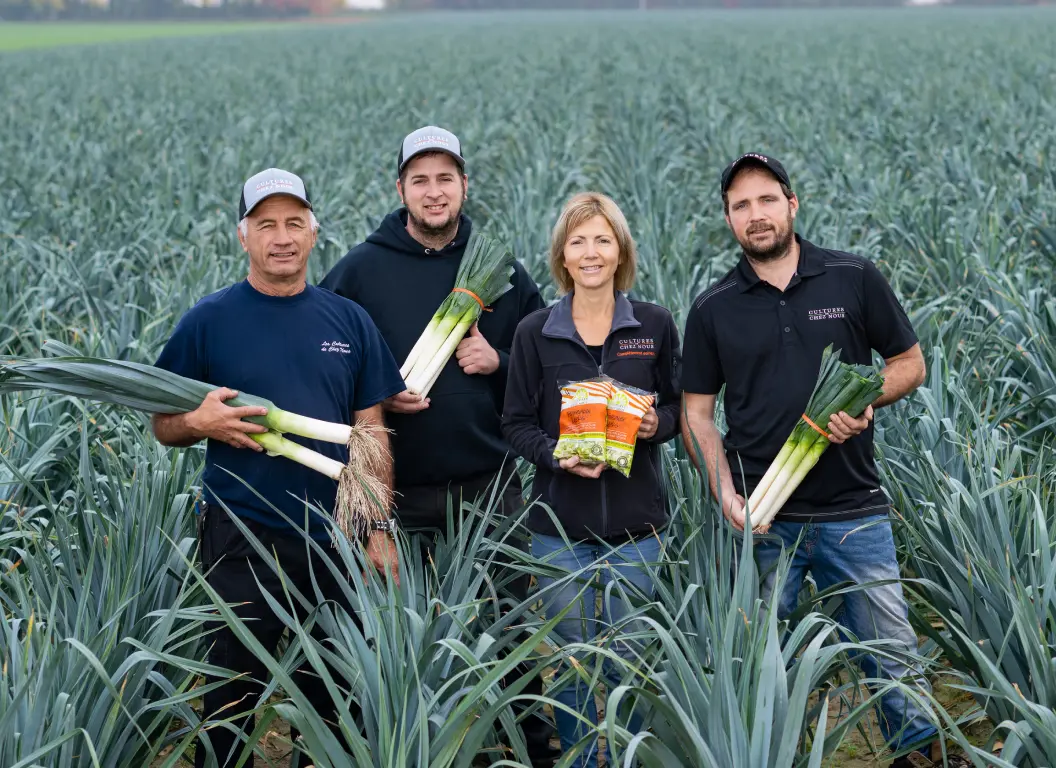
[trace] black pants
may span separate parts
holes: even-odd
[[[278,577],[253,548],[223,508],[204,505],[199,524],[199,537],[202,565],[209,583],[226,603],[235,603],[233,610],[268,652],[274,653],[286,627],[265,602],[256,581],[278,602],[289,610],[290,606]],[[259,681],[269,681],[270,674],[264,664],[242,644],[230,629],[224,626],[209,635],[209,663],[245,675],[205,693],[203,719],[232,719],[248,737],[255,727],[255,717],[251,715],[240,720],[231,717],[256,708],[264,686]],[[342,605],[354,620],[356,616],[342,593],[340,586],[318,553],[310,549],[300,532],[277,530],[243,518],[244,524],[281,565],[284,577],[309,599],[315,594],[312,573],[324,599]],[[306,664],[292,676],[315,710],[330,724],[340,743],[345,743],[336,724],[335,706],[318,675]],[[220,767],[234,766],[245,743],[224,726],[210,727],[207,733]],[[206,768],[206,752],[200,741],[195,752],[195,768]],[[344,572],[339,556],[327,540],[322,548]],[[308,762],[295,748],[289,768],[299,768]],[[300,622],[306,619],[302,606],[293,601],[293,607]],[[345,687],[342,677],[331,667],[330,672],[340,687]],[[317,624],[311,633],[322,640],[323,634]],[[358,719],[358,708],[353,707],[349,715]],[[217,682],[215,678],[207,678],[207,683]],[[291,737],[296,739],[297,733],[291,729]]]
[[[495,490],[489,487],[496,479],[496,475],[488,474],[460,484],[441,486],[396,488],[396,514],[402,530],[409,534],[418,534],[423,540],[422,557],[426,557],[432,548],[427,543],[435,538],[435,531],[446,531],[448,494],[456,516],[462,500],[471,502],[478,497],[482,506]],[[538,714],[522,720],[521,726],[529,756],[535,765],[549,765],[559,752],[551,750],[550,741],[556,732],[554,726]],[[513,464],[504,469],[498,483],[502,492],[498,512],[504,516],[514,516],[522,507],[522,486]],[[516,678],[534,674],[524,690],[524,694],[543,696],[543,681],[541,675],[534,673],[527,664],[521,663],[515,669]],[[520,574],[509,582],[509,591],[520,602],[528,597],[531,578],[529,574]],[[510,540],[529,552],[530,543],[517,538]],[[515,711],[522,711],[531,705],[516,701],[512,706]]]

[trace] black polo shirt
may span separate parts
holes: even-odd
[[[733,269],[697,297],[687,316],[683,352],[683,391],[717,395],[724,384],[724,414],[728,429],[723,441],[737,491],[748,498],[800,418],[813,392],[824,347],[831,343],[843,361],[854,364],[873,364],[872,350],[887,358],[906,351],[918,341],[910,321],[886,280],[870,259],[816,246],[796,235],[801,250],[798,269],[784,292],[759,279],[744,255]],[[872,423],[867,430],[841,445],[831,444],[775,519],[793,522],[845,520],[885,511],[888,506],[874,461],[874,437]]]

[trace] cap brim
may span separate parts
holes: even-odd
[[[266,200],[273,197],[280,196],[289,197],[298,201],[305,207],[314,212],[314,209],[310,201],[296,194],[285,191],[275,191],[264,195],[254,203],[252,207],[247,208],[241,219],[244,219],[249,216],[256,207]]]
[[[459,155],[451,150],[440,147],[427,147],[416,152],[403,160],[399,167],[399,173],[402,173],[409,163],[417,157],[424,154],[437,152],[446,154],[454,159],[459,168],[464,171],[465,167],[465,160]]]
[[[783,183],[783,180],[778,173],[765,162],[757,158],[748,156],[740,158],[729,166],[724,176],[722,184],[722,191],[727,192],[736,174],[744,168],[750,166],[760,168],[769,172],[777,179]]]

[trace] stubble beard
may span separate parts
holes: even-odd
[[[789,252],[794,241],[793,219],[790,212],[784,227],[777,229],[773,242],[765,248],[758,248],[751,245],[750,235],[755,232],[751,229],[747,232],[745,239],[740,244],[745,255],[752,261],[760,263],[769,263],[779,260]]]

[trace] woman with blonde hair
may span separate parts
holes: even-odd
[[[604,557],[608,561],[577,604],[581,585],[572,581],[545,596],[548,605],[572,606],[555,631],[569,643],[589,642],[625,618],[631,608],[619,598],[620,587],[604,592],[615,573],[646,596],[652,593],[651,575],[645,564],[658,561],[661,533],[669,521],[662,479],[660,445],[679,434],[681,356],[677,328],[670,311],[655,304],[627,298],[637,271],[637,250],[624,216],[611,197],[590,192],[576,195],[565,204],[551,236],[550,272],[563,297],[555,304],[527,316],[519,323],[511,350],[502,422],[504,434],[515,452],[536,466],[531,499],[543,502],[558,520],[559,530],[547,510],[535,503],[527,516],[533,556],[573,573]],[[555,459],[563,383],[604,376],[658,396],[639,426],[629,477],[603,463],[585,463],[577,456]],[[592,692],[580,681],[557,692],[554,698],[595,723],[598,717]],[[568,751],[588,732],[576,716],[556,707],[555,716],[563,751]],[[598,764],[596,743],[573,764],[573,768],[593,768]],[[595,615],[596,588],[604,591],[601,621]],[[540,589],[555,584],[554,578],[540,578]],[[624,643],[617,643],[617,652],[631,653]]]

